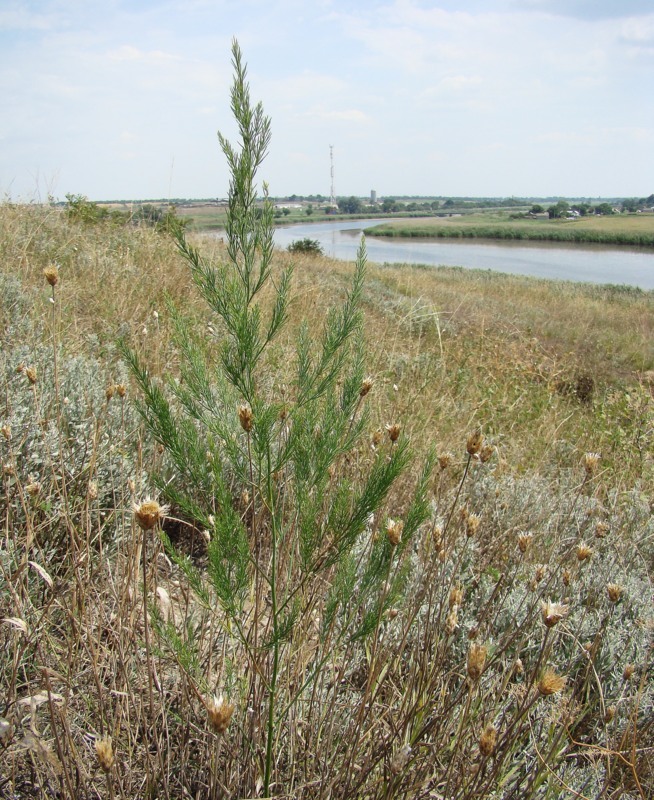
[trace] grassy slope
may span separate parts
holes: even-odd
[[[502,213],[468,215],[461,217],[438,217],[421,220],[405,220],[377,226],[367,232],[371,235],[380,236],[414,237],[487,238],[590,242],[654,246],[654,214],[638,214],[584,217],[573,220],[526,219],[511,219],[509,214]]]
[[[491,463],[476,470],[460,500],[483,515],[483,535],[475,552],[479,562],[441,576],[434,602],[447,609],[449,590],[463,580],[467,597],[458,633],[434,645],[433,682],[425,691],[427,716],[439,691],[458,686],[465,671],[466,631],[479,624],[492,645],[486,687],[471,703],[478,717],[459,734],[460,706],[453,702],[450,717],[443,710],[423,768],[433,768],[432,746],[446,760],[455,736],[474,762],[482,724],[497,719],[501,734],[503,670],[512,664],[501,615],[513,614],[510,593],[477,608],[476,584],[507,569],[520,581],[556,556],[556,566],[541,591],[571,598],[570,641],[596,636],[588,622],[608,580],[625,584],[626,601],[607,612],[620,631],[593,666],[606,706],[617,703],[619,724],[599,735],[598,743],[628,755],[601,760],[614,765],[611,788],[623,784],[635,792],[632,771],[647,793],[654,785],[647,763],[652,728],[631,737],[631,709],[645,702],[637,683],[620,683],[624,663],[642,651],[629,649],[648,623],[640,603],[652,578],[643,555],[652,521],[647,502],[654,488],[652,453],[654,414],[648,371],[654,369],[654,295],[460,270],[370,265],[364,298],[368,371],[376,383],[370,395],[371,431],[399,420],[419,455],[431,448],[455,453],[453,469],[434,479],[432,502],[449,507],[461,475],[467,434],[479,424],[494,449]],[[127,378],[114,346],[117,336],[127,336],[155,377],[177,376],[181,357],[172,342],[166,295],[196,319],[202,336],[209,318],[171,241],[149,230],[70,224],[58,209],[4,206],[0,208],[0,258],[3,289],[0,316],[4,380],[0,424],[12,420],[11,438],[1,438],[6,503],[2,508],[4,533],[0,551],[0,617],[27,620],[25,636],[8,624],[0,625],[1,671],[10,701],[0,712],[21,728],[13,703],[44,688],[42,672],[32,664],[50,666],[54,691],[67,699],[61,712],[44,704],[34,711],[48,751],[37,749],[34,763],[12,742],[0,774],[19,796],[31,796],[25,776],[37,774],[47,794],[64,781],[51,764],[85,765],[82,780],[92,796],[107,796],[88,736],[112,733],[119,756],[113,776],[122,796],[138,796],[154,759],[143,752],[139,725],[147,724],[147,676],[142,657],[138,578],[128,577],[138,551],[129,507],[151,489],[146,470],[160,458],[127,402],[104,400],[104,386]],[[162,742],[173,796],[182,796],[174,780],[187,774],[203,784],[219,751],[221,781],[237,780],[241,761],[229,758],[237,733],[220,752],[184,682],[163,656],[156,669],[169,681],[161,695]],[[295,259],[294,295],[288,334],[269,356],[275,370],[293,363],[293,332],[305,317],[316,327],[342,298],[352,265],[302,257]],[[53,380],[50,290],[41,271],[52,262],[60,264],[56,323],[63,414],[79,413],[80,426],[64,430],[72,454],[78,441],[87,461],[67,463],[67,492],[61,492],[59,463],[28,462],[40,446],[39,429],[57,413],[47,386]],[[393,693],[423,678],[422,662],[407,650],[405,672],[393,675]],[[186,605],[175,605],[179,586],[162,557],[154,562],[180,616]],[[577,565],[573,547],[584,536],[598,550],[589,567]],[[56,594],[24,567],[27,558],[48,568],[56,578]],[[542,632],[538,595],[534,593],[534,640],[525,651],[526,663],[537,654]],[[523,561],[512,541],[519,530],[534,530],[533,552]],[[585,479],[581,461],[588,450],[602,453],[599,474]],[[38,380],[33,388],[16,367],[36,365]],[[611,524],[606,540],[592,539],[594,526],[605,519]],[[198,239],[199,246],[221,257],[220,241]],[[42,499],[28,500],[27,486],[37,475]],[[573,731],[586,739],[597,724],[595,716]],[[576,577],[572,586],[560,583],[564,565]],[[558,670],[572,669],[573,660],[558,665],[554,649],[550,661]],[[381,741],[374,725],[364,742]],[[633,769],[624,768],[634,741]],[[382,721],[395,709],[391,701],[378,720]],[[289,254],[279,253],[278,267],[288,262]],[[453,774],[472,774],[457,763]],[[518,764],[525,745],[516,740]],[[339,695],[338,711],[346,707],[344,695]]]

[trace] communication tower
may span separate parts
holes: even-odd
[[[330,154],[331,176],[331,185],[330,204],[332,208],[336,206],[335,198],[334,181],[334,172],[333,149],[333,145],[330,145]]]

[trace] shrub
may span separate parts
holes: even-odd
[[[295,240],[287,248],[290,253],[299,253],[313,255],[325,255],[322,247],[318,241],[307,237],[301,240]]]

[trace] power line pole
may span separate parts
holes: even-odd
[[[330,145],[330,153],[331,175],[331,189],[330,204],[332,208],[336,206],[335,198],[334,181],[334,173],[333,150],[333,145]]]

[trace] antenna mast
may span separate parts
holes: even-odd
[[[336,205],[335,199],[334,182],[334,173],[333,150],[333,145],[330,145],[330,153],[331,175],[331,190],[330,203],[333,209]]]

